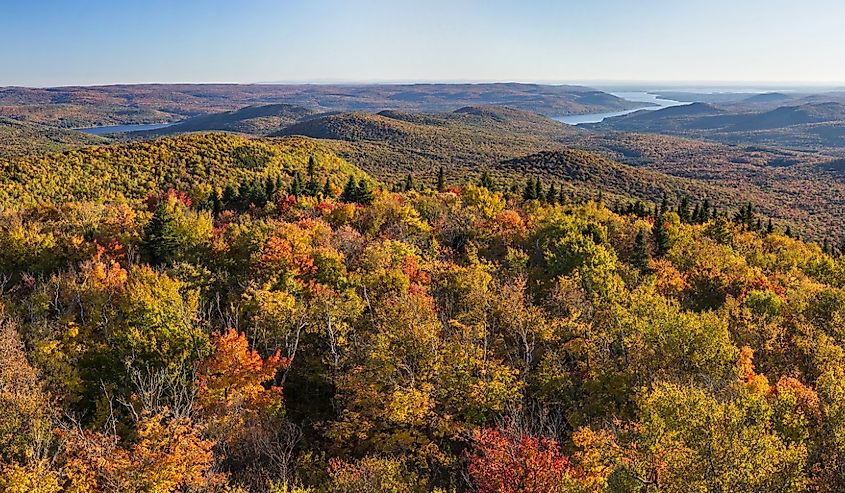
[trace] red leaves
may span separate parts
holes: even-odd
[[[471,455],[468,470],[479,493],[551,493],[563,491],[569,480],[570,460],[560,453],[557,441],[547,438],[493,430],[484,430],[475,433],[475,450]]]

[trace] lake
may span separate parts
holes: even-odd
[[[613,92],[609,94],[634,102],[651,103],[652,105],[641,107],[623,111],[564,116],[558,117],[554,117],[555,120],[571,125],[576,125],[600,122],[607,118],[625,115],[631,113],[642,110],[657,110],[669,107],[687,105],[691,103],[661,98],[654,94],[647,92]]]
[[[165,123],[163,124],[133,124],[123,125],[105,126],[86,128],[75,129],[85,133],[96,135],[102,135],[143,131],[155,130],[168,127],[173,125],[176,123]]]

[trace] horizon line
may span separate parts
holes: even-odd
[[[667,87],[701,86],[703,88],[716,88],[720,87],[747,88],[755,87],[766,88],[807,88],[811,87],[826,88],[845,87],[845,81],[782,81],[724,80],[661,80],[627,79],[540,80],[496,79],[299,79],[289,80],[239,82],[233,81],[175,82],[113,82],[48,85],[36,85],[12,84],[0,85],[0,89],[20,88],[33,89],[55,89],[80,87],[87,88],[126,86],[183,85],[361,85],[453,85],[512,84],[562,86],[608,86],[645,85]]]

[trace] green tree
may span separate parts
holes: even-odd
[[[162,201],[156,208],[152,217],[144,229],[141,245],[142,251],[153,265],[170,263],[178,251],[179,243],[177,231],[177,223],[172,206],[166,201]]]
[[[647,272],[650,267],[651,257],[644,231],[641,228],[636,235],[631,258],[631,264],[641,272]]]
[[[374,193],[369,183],[366,179],[362,178],[363,179],[359,180],[355,195],[355,201],[364,205],[367,205],[373,202],[374,197]]]
[[[316,196],[320,189],[317,179],[316,172],[316,161],[313,155],[308,158],[307,171],[308,181],[306,185],[305,190],[306,194],[310,196]]]
[[[356,202],[357,196],[357,185],[354,177],[350,175],[346,184],[343,190],[340,198],[343,202],[352,203]]]
[[[288,190],[289,195],[297,197],[302,194],[303,190],[302,178],[301,173],[297,170],[294,174],[294,176]]]

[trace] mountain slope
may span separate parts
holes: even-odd
[[[105,143],[106,139],[76,131],[53,128],[0,117],[0,158],[40,153],[60,151],[77,147]]]
[[[697,200],[704,199],[730,201],[730,193],[713,186],[692,179],[676,177],[653,171],[620,164],[586,151],[571,149],[564,150],[546,151],[504,161],[498,164],[501,168],[527,176],[542,176],[546,179],[567,186],[575,196],[582,195],[577,192],[584,187],[620,198],[636,198],[657,203],[664,197],[687,197]]]
[[[257,135],[266,135],[314,114],[313,110],[299,106],[287,104],[271,104],[269,105],[258,105],[245,107],[238,110],[194,117],[172,126],[144,133],[148,135],[165,135],[203,131],[224,131]]]
[[[386,112],[376,115],[358,113],[323,115],[284,129],[278,135],[304,135],[319,139],[347,159],[388,183],[396,183],[412,172],[417,182],[433,183],[440,167],[444,168],[447,182],[460,184],[487,168],[501,187],[524,183],[529,172],[511,161],[546,152],[572,153],[574,149],[583,149],[619,165],[626,165],[623,178],[593,173],[597,186],[588,186],[581,179],[577,188],[594,191],[605,185],[609,192],[644,198],[654,197],[659,191],[672,190],[675,198],[685,195],[707,198],[721,208],[735,208],[751,200],[765,214],[783,221],[804,225],[801,230],[807,234],[845,232],[839,219],[845,212],[845,176],[819,171],[827,168],[817,166],[834,159],[828,155],[750,146],[733,146],[670,136],[615,132],[597,133],[562,124],[539,115],[505,108],[484,106],[463,108],[453,112],[431,114]],[[546,182],[570,180],[572,176],[534,159],[530,170]],[[639,172],[648,177],[644,182],[632,176]],[[657,180],[662,184],[655,189],[648,184]],[[679,182],[666,179],[673,177],[683,179]]]
[[[365,176],[359,169],[337,156],[327,148],[310,139],[294,138],[265,141],[224,134],[192,134],[184,136],[118,145],[98,146],[59,153],[15,158],[0,162],[0,204],[11,205],[42,203],[59,203],[71,200],[107,201],[123,198],[134,200],[145,199],[149,194],[172,187],[187,193],[204,184],[222,187],[269,176],[288,180],[296,170],[304,171],[310,156],[316,158],[321,176],[330,176],[335,184],[343,183],[349,175]]]

